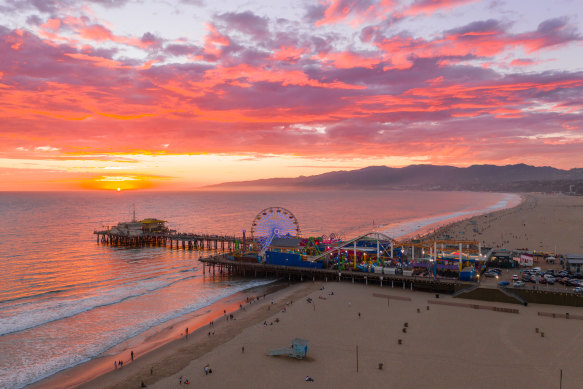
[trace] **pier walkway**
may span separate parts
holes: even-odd
[[[246,242],[244,238],[240,238],[235,236],[210,234],[179,233],[173,232],[161,232],[144,233],[134,236],[115,234],[108,230],[95,230],[93,234],[97,236],[97,242],[113,246],[128,246],[132,247],[155,246],[169,246],[170,249],[198,250],[202,250],[206,249],[226,252],[241,248],[242,250],[250,242]]]
[[[422,277],[368,273],[353,271],[342,271],[327,269],[320,269],[273,265],[261,263],[239,261],[230,259],[225,255],[213,255],[199,260],[203,265],[203,273],[215,274],[215,272],[252,277],[273,277],[297,281],[346,281],[377,284],[383,287],[399,287],[404,289],[419,290],[450,294],[473,285],[472,283],[449,279],[437,279],[429,277]]]

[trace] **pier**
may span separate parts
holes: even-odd
[[[225,252],[229,252],[240,249],[244,250],[248,243],[244,238],[226,235],[185,233],[167,232],[145,232],[135,235],[116,234],[109,230],[95,230],[94,234],[98,243],[114,246],[140,247],[151,246],[167,247],[171,249],[196,250],[212,250]]]
[[[442,279],[438,278],[382,274],[376,273],[352,271],[341,271],[329,269],[320,269],[273,265],[262,263],[242,261],[230,259],[227,255],[223,254],[199,259],[203,266],[203,274],[222,274],[237,275],[247,277],[273,277],[291,281],[313,281],[334,282],[347,281],[375,285],[383,287],[408,289],[450,294],[474,285],[476,283],[460,281],[452,279]]]

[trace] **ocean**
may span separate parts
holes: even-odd
[[[168,221],[169,227],[184,232],[242,235],[242,230],[250,231],[252,220],[263,209],[272,206],[284,207],[296,215],[303,236],[336,235],[346,239],[374,230],[395,237],[423,232],[445,222],[512,206],[521,201],[518,195],[495,193],[398,191],[319,191],[273,192],[123,192],[0,192],[0,388],[20,388],[52,375],[61,370],[107,355],[116,355],[122,346],[131,346],[142,340],[140,335],[186,315],[211,307],[213,303],[251,287],[264,285],[274,281],[269,279],[250,279],[203,276],[198,260],[210,252],[168,249],[163,247],[133,248],[112,247],[97,243],[93,231],[131,219],[134,209],[138,219],[153,217]]]

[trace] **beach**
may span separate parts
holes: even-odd
[[[439,296],[395,288],[337,282],[307,282],[294,287],[297,292],[310,291],[311,304],[305,298],[295,299],[288,295],[281,295],[274,299],[260,302],[255,308],[265,313],[271,306],[270,317],[252,323],[255,313],[242,313],[239,320],[221,328],[220,341],[215,347],[203,345],[210,341],[201,334],[203,344],[185,352],[192,353],[192,360],[184,367],[160,380],[150,378],[146,371],[127,375],[125,384],[112,387],[139,387],[142,380],[150,388],[180,388],[189,379],[189,387],[202,388],[296,388],[303,385],[326,388],[353,388],[360,387],[383,388],[465,388],[520,387],[543,388],[558,386],[560,370],[563,370],[563,388],[577,388],[583,378],[579,360],[583,343],[583,330],[580,320],[556,319],[538,316],[539,311],[563,313],[567,310],[573,315],[583,315],[581,308],[530,305],[526,307],[510,304],[480,302],[480,304],[519,310],[518,314],[439,305],[429,303],[459,301],[449,296]],[[306,359],[302,360],[282,356],[276,357],[266,355],[271,350],[288,346],[296,336],[310,341]],[[412,299],[407,301],[374,297],[373,293]],[[207,375],[204,371],[206,364],[213,372]],[[306,376],[311,377],[315,382],[305,382]],[[173,364],[174,357],[164,363]],[[107,384],[102,378],[98,384]]]
[[[296,300],[302,298],[316,288],[315,283],[300,283],[285,288],[277,287],[272,293],[262,294],[248,293],[247,298],[241,299],[238,303],[227,306],[212,306],[216,310],[213,314],[206,317],[207,321],[198,328],[191,326],[202,323],[198,322],[183,322],[181,327],[174,328],[179,334],[174,335],[174,340],[149,353],[136,357],[132,362],[129,349],[123,357],[124,363],[123,368],[113,368],[113,361],[118,359],[111,358],[111,370],[88,382],[79,383],[80,388],[126,388],[136,386],[135,381],[140,385],[142,380],[146,383],[151,383],[176,374],[186,367],[195,358],[202,357],[217,347],[230,341],[248,327],[253,325],[259,321],[268,320],[281,305],[280,301]],[[59,387],[58,380],[51,379],[38,387],[54,386]],[[83,365],[73,369],[79,372],[83,370]],[[187,338],[185,325],[191,328]],[[278,304],[271,305],[271,301],[278,301]],[[232,320],[225,318],[233,314]],[[76,375],[73,371],[66,376]],[[213,321],[212,327],[209,321]]]
[[[188,380],[190,387],[215,388],[248,387],[266,388],[310,385],[321,387],[386,387],[407,388],[443,387],[460,388],[521,387],[544,388],[558,385],[561,372],[563,388],[576,388],[583,378],[578,362],[583,346],[583,328],[580,320],[538,316],[540,312],[583,316],[583,308],[531,304],[527,307],[511,304],[478,302],[482,305],[518,310],[519,314],[434,304],[438,302],[473,303],[446,296],[387,287],[339,282],[307,282],[295,284],[252,302],[242,301],[244,309],[234,306],[234,320],[228,320],[222,312],[215,312],[214,326],[206,324],[190,335],[188,340],[183,336],[125,365],[84,384],[83,388],[115,388],[140,387],[141,383],[153,388],[181,387]],[[456,238],[472,239],[474,228],[483,243],[497,242],[496,237],[507,235],[503,247],[518,248],[549,235],[555,238],[558,246],[577,250],[577,228],[571,233],[567,231],[582,210],[583,199],[575,197],[528,194],[519,206],[455,223],[434,232],[452,234]],[[309,350],[304,360],[266,355],[271,350],[289,346],[294,337],[309,340]],[[396,298],[373,297],[374,293]],[[549,249],[549,244],[542,240],[544,249]],[[205,375],[205,365],[213,371]],[[315,381],[305,382],[307,375]]]
[[[523,201],[515,207],[475,217],[443,226],[423,239],[430,241],[435,237],[439,239],[447,237],[452,240],[473,240],[481,242],[482,247],[488,247],[512,249],[525,249],[552,254],[583,253],[583,196],[569,196],[557,194],[523,194]]]
[[[258,211],[270,204],[278,204],[293,211],[301,225],[302,237],[337,234],[346,239],[380,226],[405,225],[407,231],[414,231],[428,219],[432,222],[502,206],[511,195],[498,193],[394,191],[315,191],[311,192],[211,193],[205,192],[163,193],[124,193],[120,196],[107,193],[52,193],[2,194],[0,210],[5,222],[1,230],[3,249],[0,253],[0,334],[4,346],[0,355],[0,387],[21,388],[50,381],[74,386],[108,372],[116,359],[128,358],[132,349],[138,358],[180,336],[180,329],[208,322],[206,317],[223,311],[216,302],[254,286],[273,282],[274,279],[224,276],[210,277],[204,275],[198,259],[214,252],[172,247],[132,247],[112,246],[98,240],[92,232],[132,218],[133,203],[136,207],[136,218],[151,216],[168,220],[169,227],[181,232],[197,232],[240,235],[249,225]],[[36,211],[40,206],[44,215],[40,225]],[[358,210],[347,215],[349,209]]]

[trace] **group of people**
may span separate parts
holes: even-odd
[[[120,361],[114,361],[114,369],[121,368],[123,367],[123,360],[118,360]],[[130,356],[132,362],[134,359],[134,353],[132,349]]]

